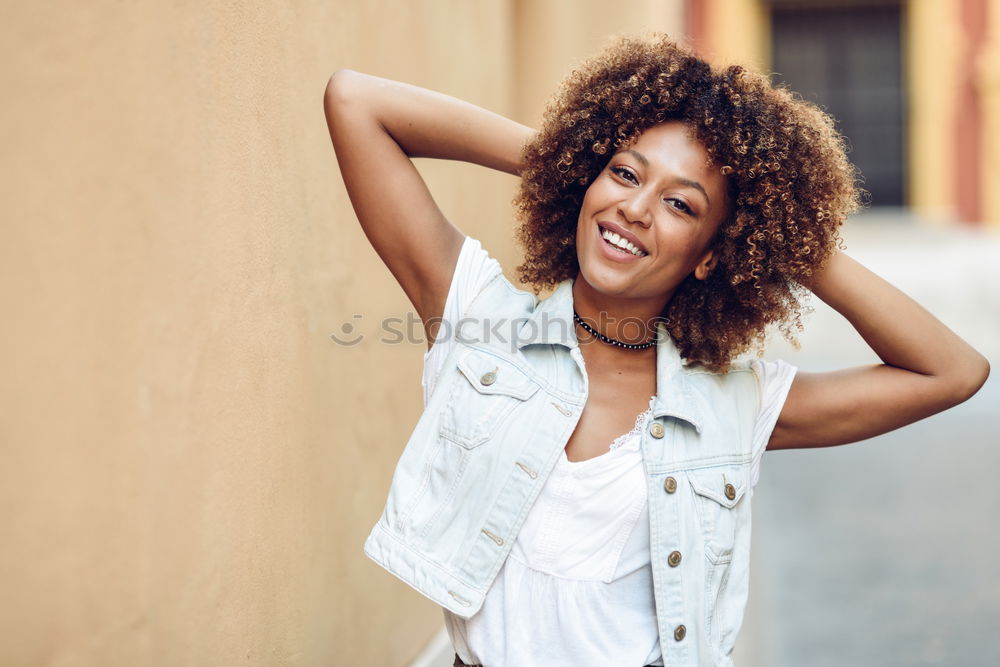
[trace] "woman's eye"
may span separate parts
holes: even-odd
[[[635,175],[628,169],[624,167],[617,166],[611,168],[612,173],[629,182],[633,183],[637,182]]]
[[[682,201],[674,198],[671,198],[666,200],[669,205],[674,208],[689,215],[694,213],[688,205]]]

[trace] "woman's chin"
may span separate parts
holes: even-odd
[[[584,289],[606,298],[628,299],[634,302],[645,301],[661,302],[663,306],[669,301],[678,285],[662,284],[658,286],[656,280],[650,275],[633,271],[623,270],[615,266],[609,266],[601,262],[582,262],[577,277],[577,281],[582,281]]]
[[[606,296],[625,296],[636,287],[634,276],[626,275],[620,270],[615,270],[608,267],[582,265],[578,277],[583,280],[589,289]]]

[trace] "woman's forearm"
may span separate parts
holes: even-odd
[[[466,161],[516,175],[520,173],[522,162],[522,150],[533,134],[533,130],[500,115],[447,95],[403,83],[341,69],[333,75],[327,88],[327,97],[343,113],[368,115],[382,127],[409,157],[426,157]]]
[[[940,379],[947,384],[948,390],[962,395],[975,393],[989,374],[989,364],[983,356],[920,305],[901,291],[845,254],[837,252],[833,255],[808,285],[816,295],[846,318],[885,364]]]

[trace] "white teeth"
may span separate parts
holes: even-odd
[[[648,254],[640,250],[633,244],[616,233],[602,229],[601,234],[604,239],[610,243],[636,256],[642,257]]]

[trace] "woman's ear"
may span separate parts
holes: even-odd
[[[705,280],[717,264],[718,259],[714,251],[715,250],[709,250],[695,268],[694,272],[695,276],[698,280]]]

